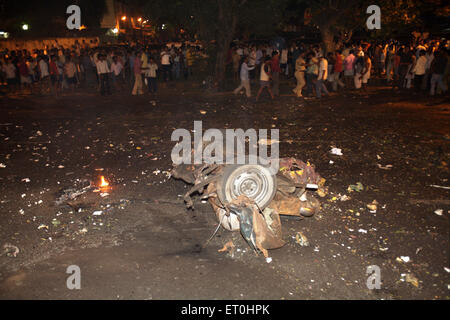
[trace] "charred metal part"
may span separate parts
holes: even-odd
[[[258,193],[253,191],[258,184],[252,183],[255,177],[251,170],[258,170],[253,166],[240,166],[220,164],[184,165],[174,166],[172,176],[194,185],[183,197],[187,208],[193,208],[192,194],[198,192],[203,200],[207,198],[215,213],[220,226],[231,231],[239,230],[249,246],[257,252],[261,252],[268,258],[268,250],[282,247],[286,243],[282,238],[282,233],[280,215],[299,220],[313,215],[320,210],[320,202],[311,193],[316,192],[321,196],[326,195],[325,181],[315,170],[313,165],[294,158],[281,158],[280,163],[280,169],[275,178],[273,195],[266,206],[260,208],[253,195]],[[231,197],[224,197],[224,186],[230,185],[230,179],[237,182],[238,190],[242,189],[244,194],[232,193]],[[247,167],[249,172],[245,171]],[[217,228],[213,235],[217,232]]]

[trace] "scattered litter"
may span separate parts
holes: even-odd
[[[444,267],[444,270],[448,273],[450,273],[450,268],[446,267]]]
[[[6,165],[2,163],[0,163],[0,168],[6,168]]]
[[[228,241],[223,247],[223,248],[218,250],[218,252],[226,252],[224,251],[230,252],[231,255],[233,255],[235,247],[234,243],[232,241]],[[240,250],[241,249],[237,250],[240,251]]]
[[[360,192],[364,190],[364,187],[361,182],[357,182],[355,185],[349,185],[348,189],[347,190],[348,192],[357,191],[355,192]]]
[[[440,188],[450,190],[450,187],[435,185],[430,185],[430,187]]]
[[[57,227],[61,222],[55,218],[52,220],[52,222],[53,226]]]
[[[410,283],[417,288],[419,285],[419,281],[413,274],[407,273],[409,274],[403,274],[401,275],[405,278],[401,280],[403,281],[407,281],[405,282]]]
[[[43,229],[44,228],[48,230],[48,226],[43,224],[42,224],[38,226],[38,230]]]
[[[98,216],[96,215],[101,215],[103,211],[99,210],[100,211],[95,211],[94,210],[93,215]]]
[[[363,233],[365,233],[366,235],[367,231],[368,230],[363,229],[359,229],[358,232]]]
[[[59,165],[58,168],[61,169],[65,167],[63,165]]]
[[[109,196],[109,193],[105,192],[101,193],[100,194],[101,197],[105,197]]]
[[[334,164],[334,161],[333,160],[329,160],[329,164]]]
[[[332,147],[331,151],[329,152],[332,154],[342,156],[343,154],[342,155],[342,150],[339,148]]]
[[[201,115],[202,114],[206,114],[208,112],[204,110],[200,110]]]
[[[273,139],[259,139],[258,144],[265,145],[271,145],[277,143],[279,143],[279,140]]]
[[[370,209],[371,214],[372,213],[376,213],[377,209],[378,202],[375,200],[373,200],[372,203],[368,204],[367,203],[367,208]]]
[[[385,170],[390,170],[393,166],[389,164],[385,166],[382,165],[377,163],[378,168]]]
[[[443,212],[443,209],[438,209],[433,212],[439,216],[442,216]]]
[[[296,243],[299,244],[301,246],[309,246],[309,242],[306,236],[301,232],[297,232],[296,237],[295,235]]]
[[[408,263],[410,261],[410,257],[408,256],[399,256],[401,257],[397,257],[396,260],[398,262],[403,262]]]
[[[60,205],[67,201],[72,200],[83,194],[89,190],[93,188],[90,182],[86,180],[82,180],[80,181],[75,183],[75,187],[71,187],[60,190],[58,193],[56,201],[55,200],[56,205]]]
[[[267,257],[266,260],[267,263],[271,263],[272,262],[272,258],[271,257]]]
[[[7,243],[3,246],[4,251],[3,254],[5,254],[9,257],[17,257],[17,256],[20,251],[18,247],[14,245]]]
[[[29,178],[25,178],[20,181],[22,181],[27,183],[31,181]]]

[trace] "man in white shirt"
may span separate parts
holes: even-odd
[[[40,74],[41,94],[45,93],[45,92],[50,90],[50,82],[49,69],[48,65],[43,56],[39,56],[38,59],[38,66],[40,73]]]
[[[325,85],[325,81],[327,80],[328,72],[328,62],[323,55],[319,57],[319,71],[318,78],[315,84],[316,86],[316,94],[317,98],[321,98],[322,94],[322,91],[326,96],[327,94],[328,97],[329,93]]]
[[[123,73],[122,75],[123,66],[118,57],[119,56],[114,56],[113,59],[113,61],[111,65],[111,70],[113,78],[113,83],[116,88],[123,88]]]
[[[11,60],[8,59],[3,66],[2,70],[5,73],[8,87],[10,90],[16,89],[17,85],[16,70],[17,69],[11,61]]]
[[[426,68],[427,60],[425,56],[425,50],[421,50],[419,53],[419,57],[416,61],[413,67],[412,72],[414,75],[414,86],[416,91],[419,92],[421,89],[421,85],[426,72]]]
[[[166,48],[164,48],[160,55],[161,57],[161,68],[162,74],[164,81],[168,81],[168,79],[172,80],[172,75],[170,71],[171,66],[170,59],[170,55]]]
[[[157,74],[158,66],[152,57],[151,57],[149,62],[148,67],[145,71],[145,76],[147,80],[149,93],[156,93],[157,89]]]
[[[248,66],[248,61],[249,61],[248,57],[245,57],[243,62],[241,66],[240,74],[240,78],[241,82],[240,86],[233,91],[234,94],[238,94],[244,87],[246,94],[246,95],[249,99],[251,96],[250,83],[249,74],[249,70],[253,70],[256,66]]]
[[[111,94],[109,82],[109,75],[110,71],[105,55],[99,53],[97,63],[96,61],[97,72],[99,76],[100,83],[100,87],[101,95],[109,95]]]

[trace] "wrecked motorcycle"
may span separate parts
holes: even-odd
[[[310,217],[320,210],[320,201],[314,196],[314,192],[322,196],[326,194],[325,181],[315,170],[313,165],[294,158],[280,158],[279,163],[279,170],[274,176],[267,165],[257,164],[187,164],[175,165],[171,172],[171,176],[193,185],[184,196],[184,200],[188,208],[193,208],[193,201],[191,197],[194,193],[199,193],[202,199],[208,199],[221,226],[230,231],[240,231],[243,237],[256,253],[262,252],[267,259],[269,249],[281,248],[286,243],[282,238],[280,215],[302,217]]]

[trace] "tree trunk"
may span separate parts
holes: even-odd
[[[226,74],[226,60],[229,48],[236,29],[238,18],[238,14],[236,0],[218,0],[218,16],[217,20],[219,28],[218,28],[216,40],[217,48],[215,71],[215,76],[217,84],[219,90],[223,90],[225,86]]]
[[[334,41],[334,36],[335,36],[331,29],[328,25],[323,25],[319,27],[320,29],[322,40],[324,52],[325,57],[328,52],[334,52],[336,48],[336,44]]]

